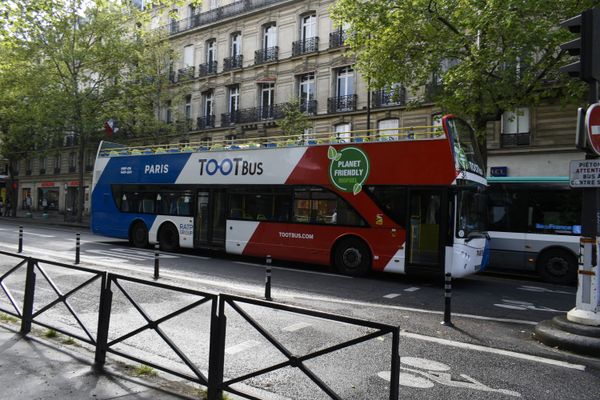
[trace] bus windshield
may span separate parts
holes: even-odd
[[[485,195],[476,188],[461,188],[457,194],[457,231],[456,233],[459,238],[464,238],[485,232],[487,227],[486,225],[487,216]]]
[[[480,176],[485,176],[483,165],[483,161],[473,129],[463,120],[456,118],[447,118],[446,123],[454,144],[453,148],[457,170],[461,170],[474,173]]]

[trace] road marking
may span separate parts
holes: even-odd
[[[542,306],[535,306],[533,303],[522,301],[505,299],[501,299],[503,303],[494,304],[495,307],[524,311],[529,310],[538,311],[555,312],[566,313],[567,311],[556,310],[548,307]]]
[[[535,286],[530,286],[524,285],[517,288],[520,290],[533,292],[542,293],[563,294],[572,295],[576,293],[574,292],[563,291],[557,290],[553,290],[541,287]]]
[[[294,294],[287,296],[283,295],[279,295],[279,297],[286,297],[305,300],[318,301],[342,304],[390,309],[428,314],[443,315],[445,311],[440,311],[399,306],[395,305],[373,303],[350,300],[344,300],[330,297],[310,296],[305,296],[301,294]],[[529,325],[537,325],[539,322],[534,321],[515,319],[491,317],[470,314],[456,313],[452,313],[453,316],[479,320],[513,323]]]
[[[289,332],[293,332],[312,326],[312,324],[302,322],[298,322],[300,323],[293,324],[286,327],[282,328],[283,331]]]
[[[260,264],[247,262],[237,261],[233,261],[232,263],[241,265],[254,266],[259,267],[263,267],[264,269],[265,265]]]
[[[400,335],[406,337],[418,340],[426,341],[448,346],[453,347],[477,351],[505,356],[525,360],[567,368],[582,371],[586,371],[586,366],[578,364],[574,364],[553,359],[525,354],[512,351],[461,342],[452,340],[433,337],[409,332],[401,331]]]
[[[57,236],[51,235],[41,234],[29,232],[28,231],[24,231],[23,234],[26,235],[39,237],[46,238],[54,238]],[[15,231],[15,233],[18,233],[18,231]]]
[[[385,298],[392,299],[397,297],[401,295],[396,293],[395,293],[391,293],[383,296]]]
[[[404,289],[404,291],[409,292],[414,292],[421,289],[419,288],[421,287],[409,287],[411,288]]]
[[[293,272],[311,274],[329,276],[337,278],[352,279],[355,277],[350,276],[334,274],[330,273],[321,272],[298,269],[287,268],[281,267],[277,267],[273,266],[271,270],[279,270],[289,272]],[[232,263],[243,265],[265,268],[265,265],[261,264],[247,262],[239,261],[233,261]]]
[[[229,347],[225,349],[225,353],[232,355],[252,348],[257,346],[261,343],[260,342],[252,340],[248,341],[246,341],[233,346]]]

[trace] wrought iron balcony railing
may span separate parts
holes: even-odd
[[[195,74],[195,68],[192,66],[188,67],[184,68],[178,69],[178,80],[180,81],[188,79],[193,79]]]
[[[166,29],[171,36],[194,28],[222,20],[223,19],[261,8],[265,6],[287,0],[239,0],[206,12],[195,14],[187,18],[176,21],[172,21],[167,25],[158,29]]]
[[[300,108],[301,110],[309,115],[316,115],[317,113],[317,101],[315,100],[311,100],[307,101],[302,101],[300,104]]]
[[[197,129],[200,130],[210,128],[214,128],[215,126],[215,116],[213,115],[205,115],[207,116],[199,117],[197,119]]]
[[[525,146],[530,145],[530,132],[524,133],[510,133],[512,134],[503,133],[500,135],[501,143],[501,147],[506,147]]]
[[[292,48],[292,52],[293,56],[310,53],[317,52],[318,48],[319,38],[317,37],[313,37],[293,42]]]
[[[199,65],[198,70],[198,77],[204,77],[209,75],[213,75],[217,74],[217,70],[218,62],[216,61],[212,61],[214,62],[211,62]]]
[[[239,69],[243,67],[243,55],[238,55],[230,57],[224,59],[223,62],[223,71],[230,71],[235,69]]]
[[[229,113],[222,113],[221,116],[221,125],[224,126],[240,123],[241,114],[239,110],[235,110]]]
[[[346,112],[355,111],[357,104],[357,95],[355,94],[353,95],[348,95],[344,96],[332,97],[328,99],[328,113]]]
[[[347,37],[347,33],[345,31],[339,30],[338,31],[332,32],[329,35],[329,48],[338,48],[344,46],[345,46],[345,42]]]
[[[406,105],[406,88],[401,87],[388,90],[384,89],[377,91],[372,92],[372,101],[375,108],[388,106],[399,105]]]
[[[278,53],[279,49],[277,45],[273,47],[271,47],[255,51],[255,64],[261,64],[278,60]]]

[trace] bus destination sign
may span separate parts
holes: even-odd
[[[570,187],[575,188],[600,187],[600,159],[592,159],[588,160],[576,160],[570,162],[570,172],[569,176],[570,180]]]

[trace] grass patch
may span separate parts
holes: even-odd
[[[197,389],[195,395],[201,400],[207,400],[208,398],[208,394],[206,390],[202,389]],[[231,399],[227,394],[223,393],[221,399],[222,400],[231,400]]]
[[[76,342],[72,337],[68,337],[62,341],[63,344],[68,345],[75,345],[76,343]]]
[[[156,371],[151,367],[146,365],[138,365],[138,366],[134,368],[134,374],[137,376],[144,376],[151,377],[156,376],[158,375]]]
[[[57,337],[58,334],[57,333],[54,329],[48,329],[43,333],[44,337],[49,338],[53,338]]]
[[[1,313],[0,314],[0,321],[10,323],[17,323],[18,321],[18,319],[17,318],[7,314]]]

